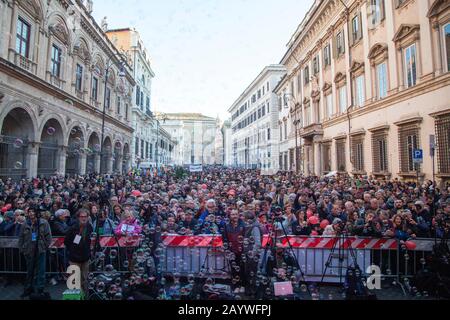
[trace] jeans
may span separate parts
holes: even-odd
[[[36,255],[36,261],[34,261],[35,254],[33,254],[30,256],[25,256],[27,268],[27,273],[25,285],[25,290],[29,290],[31,291],[36,289],[38,292],[43,291],[45,286],[46,258],[46,252]]]

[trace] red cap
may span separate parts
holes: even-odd
[[[8,211],[12,208],[12,205],[10,204],[5,205],[2,209],[1,208],[2,213],[6,213]]]

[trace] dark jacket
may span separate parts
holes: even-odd
[[[36,232],[36,237],[38,237],[38,250],[39,254],[46,252],[51,244],[52,240],[52,236],[50,227],[48,222],[44,219],[39,219],[39,234],[37,234],[37,228],[31,225],[31,222],[29,221],[22,225],[19,237],[19,248],[25,256],[31,256],[35,251],[35,247],[36,243],[32,239],[32,234]]]
[[[223,239],[225,243],[228,243],[230,250],[234,253],[239,255],[243,253],[243,243],[240,243],[238,238],[241,236],[243,240],[244,239],[246,228],[245,224],[240,220],[239,219],[238,225],[235,227],[230,223],[226,225],[224,232],[224,234]]]
[[[13,236],[11,234],[13,231],[14,223],[11,221],[3,221],[0,225],[0,236],[7,237]]]
[[[69,261],[76,263],[83,263],[89,261],[91,252],[91,235],[93,231],[91,224],[87,224],[81,235],[80,228],[78,223],[69,229],[66,235],[64,243],[68,252]],[[73,243],[77,235],[80,235],[81,237],[79,244]]]
[[[65,236],[67,232],[70,228],[66,222],[58,219],[54,221],[54,222],[52,225],[52,232],[53,236]]]

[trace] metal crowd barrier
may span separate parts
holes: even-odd
[[[126,273],[132,271],[133,267],[134,255],[140,244],[140,239],[136,238],[122,237],[101,237],[98,244],[101,249],[96,254],[95,259],[91,259],[91,271],[95,273],[104,271],[106,265],[112,265],[117,272]],[[21,274],[26,274],[26,265],[24,256],[20,253],[18,244],[19,238],[4,237],[0,237],[0,275],[4,274],[8,275]],[[52,243],[46,255],[46,274],[53,276],[60,275],[65,275],[69,262],[66,250],[64,244],[64,238],[53,238]],[[91,245],[97,245],[94,240]]]
[[[161,269],[164,274],[178,274],[181,276],[186,276],[193,275],[200,278],[208,277],[221,278],[225,279],[230,277],[230,266],[226,257],[221,236],[211,236],[207,235],[191,236],[167,235],[162,238],[166,253],[164,258],[161,262]]]
[[[394,278],[398,281],[404,278],[414,277],[417,272],[424,267],[427,260],[432,253],[435,239],[415,239],[407,242],[413,245],[414,249],[408,248],[399,240],[390,238],[376,239],[372,238],[350,237],[346,238],[289,236],[278,238],[277,247],[282,250],[288,250],[291,246],[307,282],[316,282],[323,280],[330,283],[341,282],[345,279],[346,268],[353,265],[355,260],[365,275],[370,275],[368,268],[374,265],[380,267],[382,280]],[[230,278],[229,262],[223,248],[222,238],[218,236],[189,236],[170,235],[163,237],[166,253],[162,266],[163,273],[185,275],[191,274],[211,277]],[[262,245],[263,249],[270,244],[270,238],[265,236]],[[341,255],[338,254],[341,247]],[[326,267],[327,262],[331,263]]]
[[[366,273],[369,266],[375,265],[380,267],[382,279],[394,279],[398,281],[413,277],[420,270],[425,267],[426,262],[432,253],[435,239],[416,239],[408,242],[413,245],[413,249],[407,247],[396,239],[380,239],[351,237],[344,239],[338,238],[289,236],[278,238],[277,247],[281,250],[288,250],[290,243],[308,282],[315,282],[320,281],[324,273],[327,260],[331,262],[325,273],[324,282],[341,282],[345,275],[345,268],[353,264],[352,251],[356,256],[356,260],[362,271]],[[177,274],[183,276],[227,278],[231,276],[229,259],[224,249],[223,241],[221,236],[202,235],[198,236],[165,235],[161,238],[165,253],[156,259],[163,274]],[[117,272],[127,273],[133,271],[136,251],[140,248],[140,239],[105,237],[101,237],[100,242],[101,252],[90,268],[94,272],[103,272],[106,265],[111,264]],[[0,274],[26,274],[26,267],[24,259],[18,249],[18,238],[0,238]],[[64,274],[67,268],[68,261],[63,238],[55,238],[47,254],[47,273],[51,275]],[[336,268],[340,264],[338,260],[339,247],[343,251],[342,270]],[[264,237],[262,247],[270,245],[268,237]],[[337,247],[330,259],[333,246]]]

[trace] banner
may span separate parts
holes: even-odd
[[[191,173],[194,172],[203,172],[203,166],[201,165],[190,165],[189,169]]]

